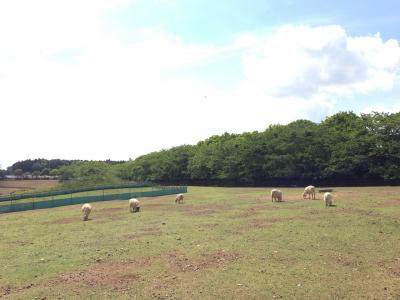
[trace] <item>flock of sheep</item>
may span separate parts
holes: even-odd
[[[140,211],[140,203],[138,199],[132,198],[133,199],[129,199],[128,204],[129,202],[129,209],[131,213],[135,213]],[[92,206],[88,203],[84,203],[82,207],[83,220],[86,221],[89,219],[89,216],[92,210]],[[175,203],[182,204],[183,202],[184,197],[183,194],[177,194],[175,199]]]
[[[278,189],[271,189],[271,202],[283,202],[283,192]],[[140,211],[140,203],[138,199],[133,198],[128,200],[129,208],[131,213],[135,213]],[[303,194],[303,199],[307,199],[306,198],[315,200],[315,187],[311,185],[305,188]],[[92,206],[88,203],[87,203],[82,206],[83,221],[87,221],[92,210]],[[333,196],[330,192],[326,192],[323,197],[326,207],[333,205]],[[184,198],[183,194],[177,194],[175,198],[175,204],[182,204]]]
[[[311,185],[305,188],[303,194],[303,199],[307,199],[306,198],[315,200],[315,187]],[[282,202],[283,200],[283,192],[277,189],[272,189],[271,192],[271,201],[274,202]],[[325,192],[324,195],[323,199],[325,204],[325,207],[332,206],[333,204],[333,195],[329,192]]]

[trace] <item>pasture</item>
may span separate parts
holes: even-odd
[[[0,299],[69,299],[73,298],[96,299],[363,299],[400,299],[400,187],[334,188],[334,207],[325,208],[321,194],[317,194],[317,200],[303,200],[301,188],[282,188],[284,202],[272,203],[269,194],[270,188],[236,188],[190,187],[182,204],[175,204],[174,196],[141,199],[141,213],[130,214],[127,201],[92,203],[93,209],[88,221],[83,223],[79,205],[0,215],[1,236],[0,251]]]

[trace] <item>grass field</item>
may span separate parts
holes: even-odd
[[[190,187],[183,205],[175,205],[173,196],[142,199],[141,213],[129,214],[126,202],[93,203],[93,210],[88,222],[81,221],[80,205],[0,215],[1,236],[0,251],[0,297],[7,299],[129,299],[388,299],[400,299],[400,187],[334,188],[335,207],[324,208],[321,194],[317,195],[318,200],[301,200],[301,189],[283,189],[285,203],[271,203],[268,188],[222,188]]]

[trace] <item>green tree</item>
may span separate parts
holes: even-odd
[[[18,177],[22,177],[23,173],[24,173],[22,169],[17,169],[13,171],[13,174]]]

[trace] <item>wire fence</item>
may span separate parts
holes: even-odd
[[[51,191],[35,193],[12,194],[3,196],[0,196],[0,202],[12,200],[17,200],[33,198],[46,197],[70,194],[84,192],[101,190],[118,189],[131,188],[148,187],[152,187],[156,185],[150,182],[128,182],[130,183],[125,183],[109,185],[105,185],[89,187],[81,188],[71,189],[56,191]]]
[[[98,195],[84,196],[80,196],[74,197],[72,193],[67,197],[59,199],[47,200],[40,200],[40,198],[32,198],[24,201],[11,199],[7,202],[2,202],[0,206],[0,213],[5,213],[38,209],[51,208],[63,206],[102,201],[122,200],[126,200],[133,198],[154,197],[187,192],[187,186],[169,186],[167,187],[163,186],[156,190],[136,192],[132,192],[111,194],[105,194],[103,189],[103,193]]]

